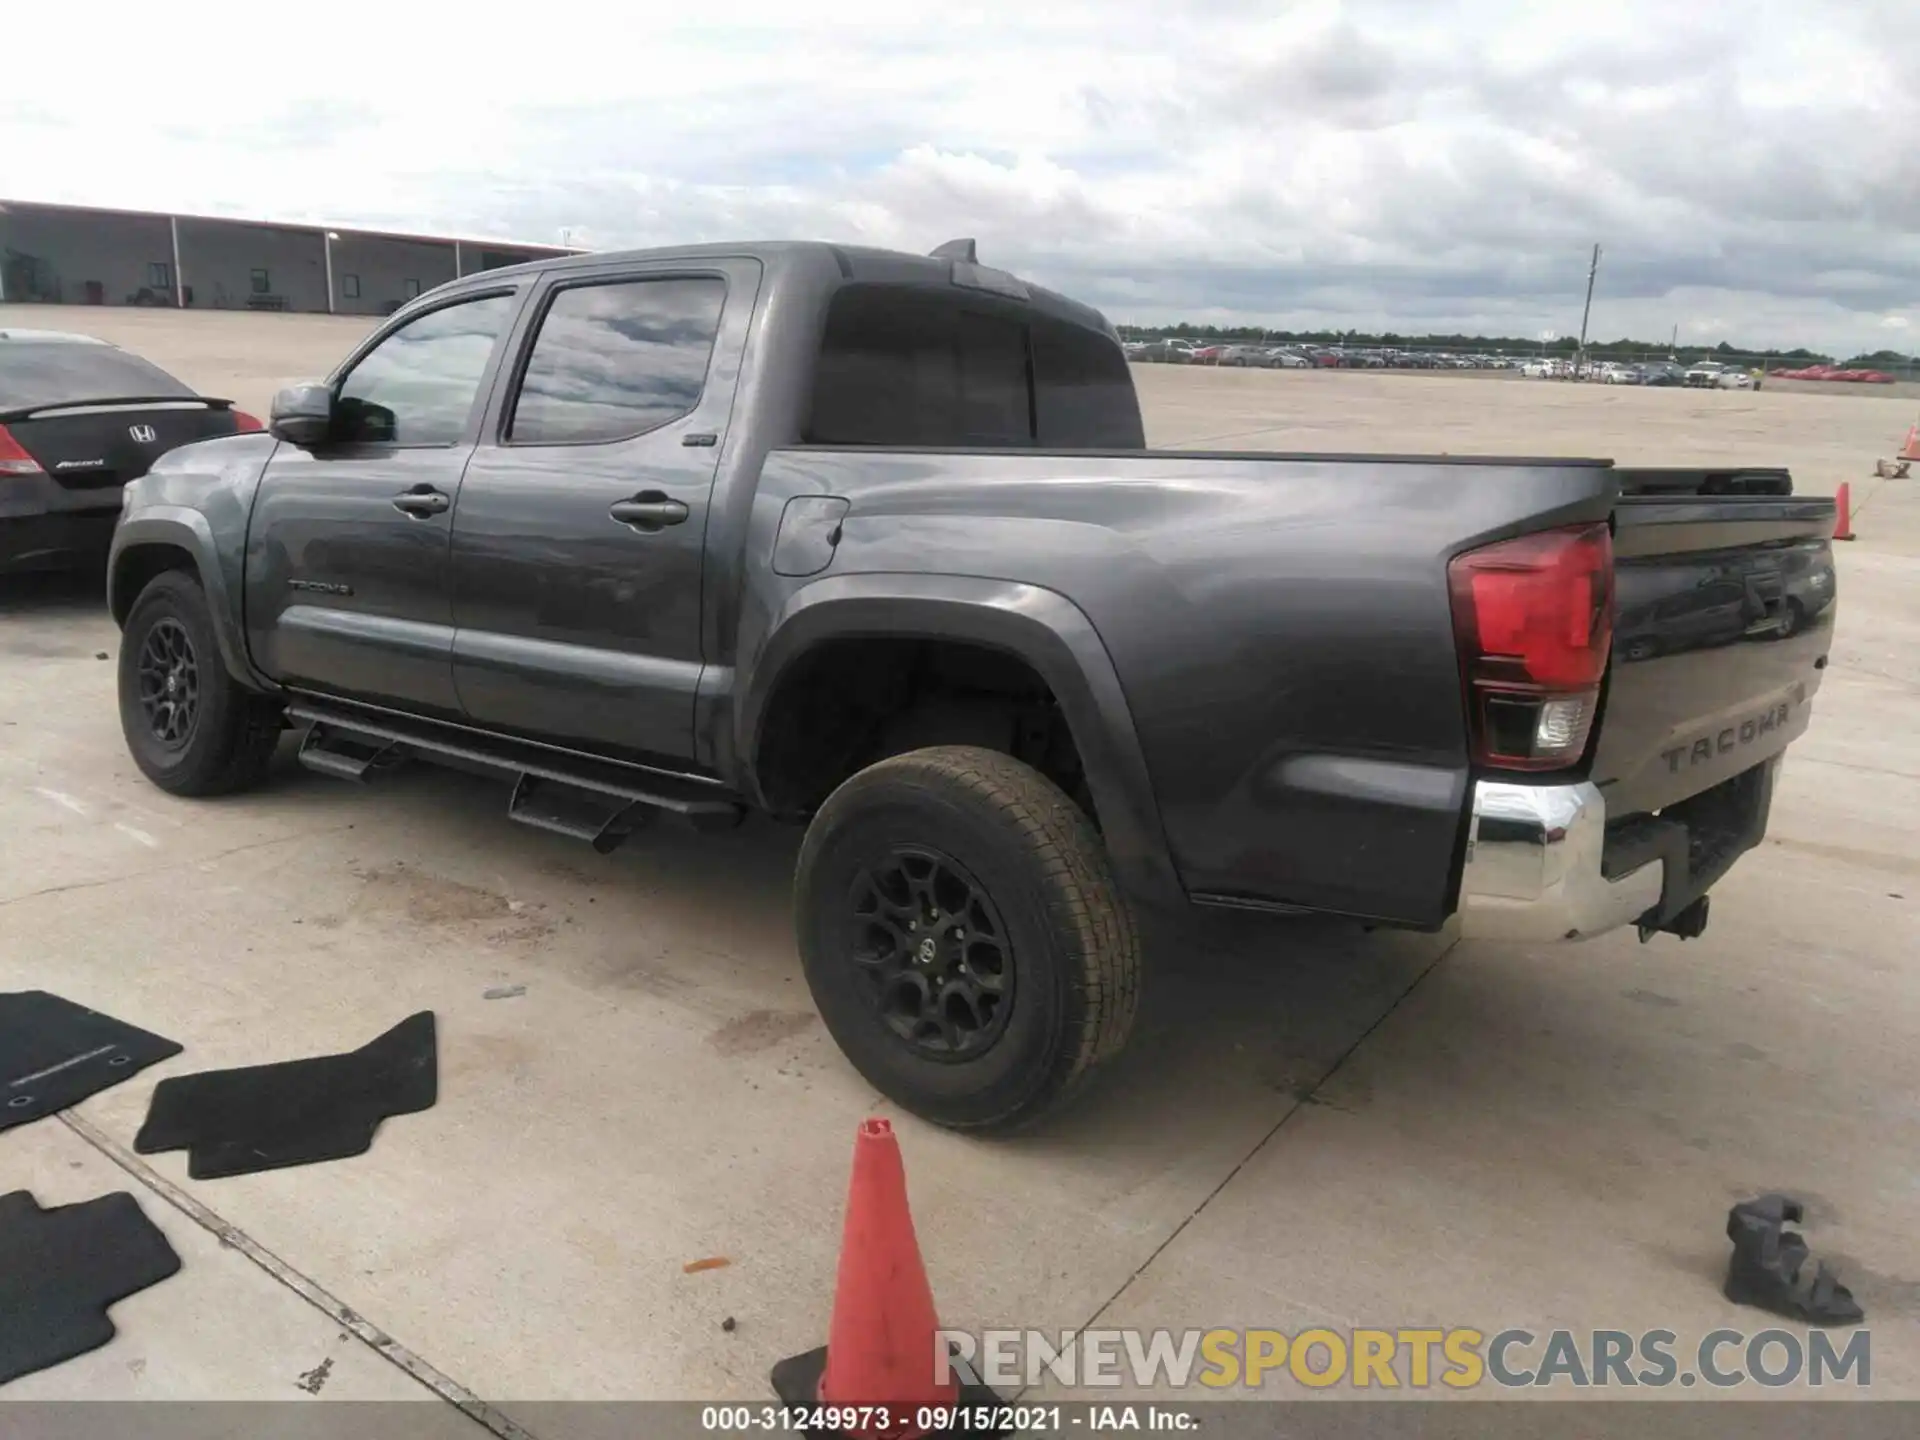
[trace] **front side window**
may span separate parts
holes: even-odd
[[[700,401],[725,299],[725,281],[714,277],[665,277],[572,287],[557,292],[540,325],[511,417],[508,439],[519,444],[606,442],[644,433],[690,413]]]
[[[411,321],[386,336],[353,367],[340,386],[335,406],[335,439],[342,443],[449,444],[461,439],[495,344],[512,314],[515,296],[497,295],[438,308]]]

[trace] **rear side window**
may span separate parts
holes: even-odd
[[[110,346],[72,342],[0,341],[0,410],[74,401],[145,397],[192,397],[194,389],[137,356]]]
[[[1131,371],[1121,346],[1085,329],[1047,316],[1035,316],[1030,327],[1036,382],[1037,443],[1048,448],[1140,449],[1145,447],[1144,431]]]
[[[558,291],[541,323],[512,413],[508,439],[519,444],[602,442],[632,437],[691,413],[701,397],[725,298],[725,281],[712,277],[677,277],[580,286]]]
[[[842,287],[829,306],[804,440],[821,445],[958,448],[985,447],[1138,448],[1144,444],[1131,378],[1119,346],[1104,334],[1021,307],[978,296],[922,287],[856,284]]]

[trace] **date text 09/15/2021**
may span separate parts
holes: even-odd
[[[1091,1432],[1116,1431],[1188,1432],[1198,1428],[1198,1418],[1183,1408],[1161,1404],[1123,1403],[1077,1407],[1070,1413],[1058,1405],[918,1406],[910,1417],[884,1406],[843,1406],[721,1405],[702,1408],[701,1429],[718,1434],[773,1433],[816,1433],[886,1434],[911,1427],[909,1433],[977,1432],[986,1436],[1011,1432],[1044,1435],[1067,1433],[1069,1428]]]

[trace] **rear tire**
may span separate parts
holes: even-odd
[[[212,796],[249,788],[264,778],[284,724],[284,709],[277,701],[244,689],[227,674],[204,593],[192,577],[175,569],[156,576],[136,599],[123,629],[118,668],[119,707],[124,737],[135,763],[154,785],[177,796]]]
[[[795,898],[797,936],[809,987],[829,1031],[861,1076],[902,1108],[944,1127],[1001,1134],[1031,1124],[1062,1105],[1123,1048],[1136,1012],[1141,964],[1135,922],[1112,877],[1102,842],[1086,815],[1038,771],[998,751],[943,745],[892,757],[854,775],[828,798],[809,827],[798,864]]]

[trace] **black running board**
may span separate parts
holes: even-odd
[[[635,769],[528,743],[467,730],[451,732],[430,722],[383,713],[374,717],[342,706],[301,698],[288,705],[288,720],[307,727],[299,753],[300,762],[320,773],[357,781],[413,757],[498,776],[514,783],[508,818],[537,828],[587,841],[606,854],[661,810],[683,816],[701,828],[723,828],[742,821],[746,808],[734,797],[700,781]]]
[[[533,827],[590,843],[599,853],[608,853],[651,818],[658,808],[647,803],[523,772],[517,779],[509,806],[509,818]]]
[[[325,722],[315,721],[303,735],[297,758],[302,765],[319,773],[355,782],[363,782],[370,773],[391,768],[405,759],[405,753],[394,741],[363,736]]]

